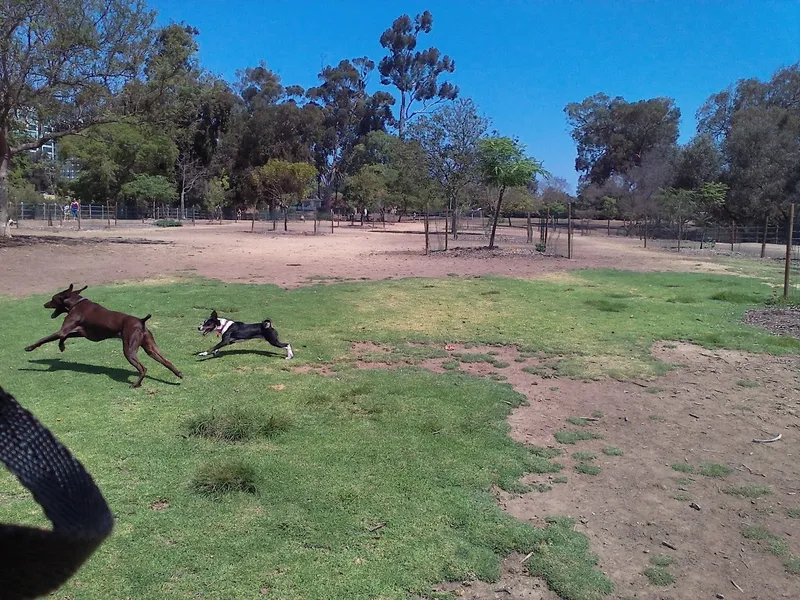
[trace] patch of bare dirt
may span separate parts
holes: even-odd
[[[50,293],[71,281],[91,285],[127,280],[151,279],[155,277],[194,275],[237,283],[269,283],[289,288],[325,281],[370,280],[411,277],[472,276],[490,274],[529,278],[574,269],[610,267],[644,271],[704,271],[725,272],[725,268],[706,259],[678,256],[656,250],[643,249],[636,239],[576,235],[573,260],[542,255],[525,243],[525,229],[503,231],[500,250],[473,250],[470,246],[486,246],[484,238],[464,234],[457,244],[458,248],[425,256],[421,223],[387,224],[386,232],[395,231],[395,235],[372,235],[380,230],[341,223],[332,234],[324,225],[314,234],[312,221],[290,223],[289,232],[271,231],[271,224],[256,223],[256,233],[250,233],[250,222],[226,222],[220,225],[202,224],[168,228],[126,222],[108,229],[104,221],[83,221],[81,232],[66,226],[48,227],[43,221],[27,221],[13,231],[14,237],[0,243],[0,293],[18,297],[36,293]]]
[[[671,372],[646,383],[577,380],[535,375],[541,365],[537,358],[521,356],[513,347],[447,345],[449,358],[424,360],[418,364],[439,373],[447,370],[441,366],[470,354],[489,354],[494,362],[460,362],[459,371],[507,382],[529,399],[529,405],[515,409],[509,418],[512,437],[523,444],[560,448],[563,471],[554,475],[527,475],[522,482],[551,490],[517,494],[497,491],[498,503],[515,517],[540,528],[548,516],[571,516],[600,557],[599,568],[615,582],[615,598],[659,599],[741,597],[764,600],[795,597],[800,580],[782,566],[787,557],[770,553],[771,542],[744,537],[745,528],[763,527],[791,554],[800,555],[800,429],[800,359],[725,351],[712,351],[688,344],[661,343],[653,349],[656,357],[676,366]],[[539,598],[542,583],[532,579],[508,557],[504,563],[503,579],[497,583],[452,583],[440,587],[468,598]],[[666,554],[675,561],[668,568],[676,582],[664,588],[653,587],[643,573],[651,557]],[[559,444],[553,435],[560,430],[587,430],[604,437],[570,444]],[[598,475],[579,474],[575,469],[586,457],[572,457],[576,451],[596,456],[590,463],[600,468]],[[703,476],[702,469],[713,463],[731,471],[722,477]],[[354,354],[377,352],[373,344],[356,344]],[[569,417],[589,418],[584,427],[567,423]],[[755,443],[754,439],[771,439],[780,434],[781,440],[769,444]],[[614,447],[622,451],[622,456],[608,455],[602,451]],[[685,465],[689,473],[675,470],[672,465]],[[369,368],[392,366],[372,361]],[[756,486],[766,486],[761,494]]]
[[[800,307],[794,307],[778,308],[759,310],[751,310],[746,313],[744,319],[748,323],[762,327],[778,335],[786,335],[800,339]]]

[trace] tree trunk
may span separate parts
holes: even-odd
[[[568,221],[567,225],[568,243],[568,254],[567,258],[570,259],[572,258],[572,204],[570,201],[568,204]]]
[[[549,230],[550,216],[550,208],[548,205],[545,218],[544,237],[544,242],[545,246],[547,245],[548,241]]]
[[[256,212],[256,208],[254,205],[251,215],[251,232],[254,232],[255,216]]]
[[[501,186],[493,220],[492,228],[490,238],[489,249],[494,249],[494,241],[501,210],[501,205],[505,189],[505,188]]]
[[[288,230],[288,207],[285,211],[284,209],[284,231],[287,232]]]
[[[769,217],[765,217],[764,226],[763,236],[761,246],[761,250],[760,257],[765,259],[766,247],[766,242],[768,233]]]
[[[677,251],[680,252],[681,248],[682,226],[682,218],[678,216],[678,228]]]
[[[607,236],[610,237],[610,217],[607,221]]]
[[[447,251],[448,249],[448,221],[449,215],[445,214],[445,234],[444,239],[445,245],[444,250]]]
[[[183,174],[181,182],[180,207],[179,221],[182,221],[185,217],[185,195],[186,189],[185,174]]]
[[[11,237],[10,228],[8,227],[9,215],[8,204],[9,200],[8,187],[8,172],[10,160],[10,151],[7,141],[7,132],[4,130],[0,130],[0,232],[2,232],[2,237]]]
[[[731,252],[735,251],[734,250],[735,236],[735,223],[732,223],[731,227],[730,248]]]
[[[648,217],[646,213],[644,217],[643,234],[644,244],[644,248],[647,248],[647,236],[648,238],[647,231]]]

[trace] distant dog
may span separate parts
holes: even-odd
[[[71,283],[68,288],[56,294],[43,307],[54,310],[50,318],[55,318],[64,313],[68,313],[59,331],[43,338],[24,348],[29,352],[46,343],[58,340],[59,350],[63,352],[65,348],[65,339],[82,337],[96,342],[112,338],[122,338],[124,357],[138,370],[139,377],[132,387],[136,388],[140,386],[147,371],[137,358],[138,348],[142,347],[149,356],[166,367],[182,380],[183,375],[162,355],[154,340],[152,333],[145,325],[151,314],[141,318],[110,310],[81,296],[87,286],[75,291]]]
[[[271,345],[278,348],[285,348],[287,352],[286,359],[291,359],[294,355],[290,344],[280,342],[277,330],[273,327],[270,319],[266,319],[260,323],[250,324],[219,318],[217,313],[214,309],[209,317],[197,329],[205,335],[214,331],[222,338],[220,342],[207,351],[200,352],[197,356],[207,356],[212,353],[218,357],[218,350],[225,346],[239,342],[261,338],[265,339]]]

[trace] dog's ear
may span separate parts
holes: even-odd
[[[211,317],[213,319],[217,319],[218,317],[217,311],[216,310],[212,310]]]
[[[77,290],[76,289],[76,293],[80,293],[87,289],[88,287],[88,285],[87,285],[82,288]]]
[[[69,287],[68,287],[67,291],[70,292],[73,290],[73,283],[70,283]]]

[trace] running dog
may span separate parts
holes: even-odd
[[[152,316],[149,314],[142,318],[115,311],[111,311],[81,295],[87,286],[75,291],[71,283],[68,288],[54,295],[51,300],[44,304],[44,308],[53,309],[51,319],[67,313],[60,330],[35,342],[24,349],[29,352],[44,344],[58,340],[59,351],[65,351],[65,339],[82,337],[95,342],[113,338],[122,338],[124,357],[137,369],[139,377],[131,386],[138,389],[146,375],[146,368],[138,361],[137,354],[140,347],[152,358],[166,367],[182,380],[183,376],[161,353],[157,346],[152,333],[146,326],[146,321]]]
[[[273,327],[270,318],[259,323],[251,324],[220,318],[214,309],[209,317],[197,329],[204,335],[214,332],[223,339],[209,350],[198,353],[198,356],[207,356],[213,353],[216,357],[220,348],[232,344],[244,341],[262,338],[274,347],[285,348],[287,352],[286,359],[291,359],[294,355],[290,344],[280,342],[277,330]]]

